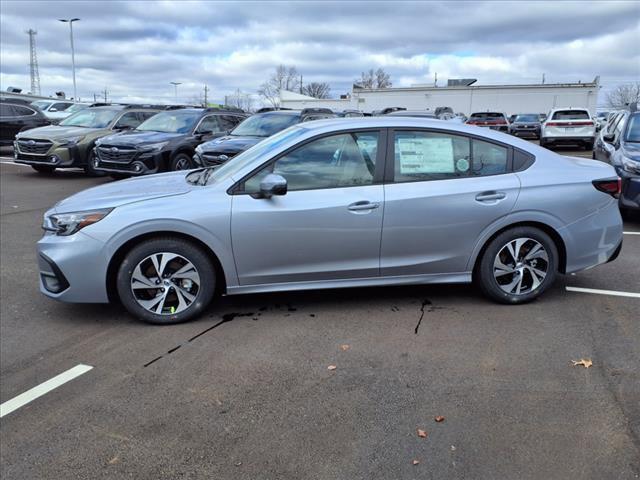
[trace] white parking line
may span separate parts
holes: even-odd
[[[30,168],[30,166],[29,165],[16,163],[12,161],[8,161],[3,159],[4,160],[0,160],[1,165],[2,164],[11,165],[17,166]]]
[[[628,235],[640,235],[640,232],[625,231],[627,232],[623,232],[623,234]]]
[[[607,290],[595,289],[575,287],[565,286],[566,290],[571,292],[588,293],[604,295],[616,296],[634,298],[640,298],[640,293],[627,292]]]
[[[91,370],[94,367],[86,365],[80,364],[23,393],[12,399],[5,402],[0,405],[0,419],[8,414],[53,390],[58,387]]]

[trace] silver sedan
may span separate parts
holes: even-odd
[[[613,260],[621,249],[622,223],[617,204],[620,183],[612,167],[601,162],[565,157],[508,135],[476,127],[408,117],[375,117],[352,119],[332,119],[300,124],[270,137],[220,167],[155,175],[97,186],[61,201],[44,215],[44,236],[38,244],[41,291],[47,296],[69,302],[107,302],[117,298],[132,315],[149,322],[163,324],[184,321],[200,314],[218,293],[226,295],[274,291],[390,285],[475,282],[488,297],[498,302],[517,304],[533,300],[551,286],[557,275],[576,272]]]

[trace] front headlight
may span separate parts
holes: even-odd
[[[78,143],[84,139],[84,136],[77,136],[75,137],[71,137],[65,138],[60,141],[61,146],[64,146],[69,147],[77,145]]]
[[[156,152],[160,151],[163,147],[167,145],[168,142],[161,142],[157,143],[149,144],[139,146],[139,149],[144,152]]]
[[[204,154],[203,153],[202,144],[198,145],[195,149],[195,152],[199,154],[200,155]]]
[[[72,235],[85,227],[98,222],[111,212],[113,208],[108,209],[94,210],[81,212],[77,212],[57,214],[53,214],[46,218],[42,229],[55,232],[56,235],[63,236],[67,236]]]
[[[623,155],[620,156],[622,169],[630,173],[634,173],[636,174],[640,173],[640,162],[632,160],[628,158]]]

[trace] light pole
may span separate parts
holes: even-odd
[[[183,82],[168,82],[173,85],[174,85],[175,101],[177,102],[178,97],[177,92],[177,87]]]
[[[60,19],[58,20],[64,23],[69,23],[70,29],[70,39],[72,59],[72,69],[73,83],[74,95],[73,97],[74,101],[78,101],[77,94],[76,84],[75,63],[74,41],[73,38],[73,22],[81,20],[78,18],[73,18],[71,19]]]

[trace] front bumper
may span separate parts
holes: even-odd
[[[632,210],[640,210],[640,175],[633,174],[626,171],[621,168],[616,166],[616,171],[622,182],[622,190],[619,199],[619,203],[622,208]]]
[[[59,168],[66,168],[79,167],[84,165],[84,160],[77,145],[71,146],[62,146],[54,144],[46,153],[42,154],[25,153],[21,151],[17,142],[14,142],[14,159],[15,163],[31,165],[44,165]]]
[[[96,163],[94,165],[94,170],[109,173],[117,173],[137,176],[151,174],[160,172],[162,163],[163,156],[162,152],[137,152],[134,157],[125,161],[115,161],[103,158],[100,153],[99,147],[94,149]]]
[[[106,281],[108,258],[104,252],[104,244],[81,232],[68,236],[58,236],[47,232],[37,244],[40,290],[44,295],[64,302],[83,303],[108,303]]]

